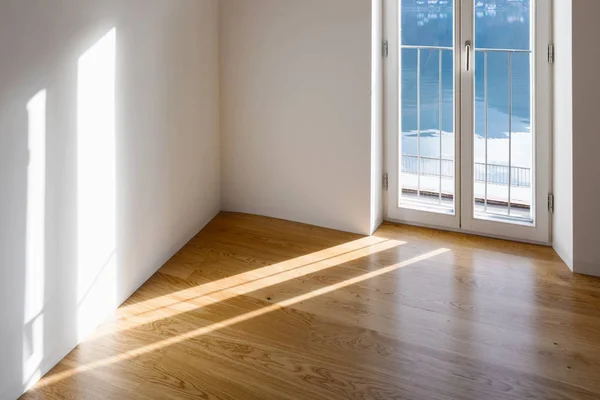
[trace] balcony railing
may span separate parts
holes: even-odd
[[[487,208],[488,196],[488,185],[507,186],[506,200],[510,214],[512,195],[511,188],[531,188],[531,180],[532,172],[529,168],[515,167],[512,151],[513,117],[513,82],[512,71],[513,55],[518,54],[531,54],[531,50],[509,49],[475,48],[475,52],[483,53],[484,113],[484,127],[483,137],[485,141],[484,163],[474,163],[474,179],[476,183],[484,183],[482,196]],[[443,194],[443,178],[452,178],[454,174],[454,161],[449,159],[443,159],[442,136],[442,53],[447,52],[454,52],[454,47],[434,46],[419,46],[401,45],[402,50],[412,50],[416,51],[417,60],[416,71],[417,100],[416,104],[417,120],[417,155],[402,155],[402,164],[401,169],[403,173],[412,174],[416,176],[415,188],[409,188],[420,194],[422,190],[421,177],[437,177],[439,190],[438,194],[441,205]],[[488,112],[489,106],[488,75],[488,53],[507,53],[508,83],[507,87],[508,95],[508,132],[507,136],[509,153],[507,165],[490,164],[488,160]],[[439,157],[435,158],[423,156],[421,152],[421,83],[422,76],[421,71],[422,51],[437,51],[439,60],[438,72],[439,86],[438,102],[439,112]]]
[[[441,172],[441,178],[454,178],[454,161],[450,159],[444,159],[428,157],[420,157],[412,155],[402,155],[402,173],[425,176],[432,176],[439,177]],[[520,167],[510,167],[511,172],[509,175],[509,167],[505,165],[487,164],[488,169],[487,174],[487,184],[508,186],[510,181],[512,187],[531,187],[531,169]],[[486,183],[486,164],[482,163],[474,163],[474,181]],[[420,160],[420,169],[419,166],[419,158]]]

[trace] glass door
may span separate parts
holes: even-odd
[[[550,28],[550,9],[547,1],[520,0],[386,0],[385,15],[386,36],[390,50],[386,65],[386,160],[389,181],[387,219],[521,240],[545,243],[549,242],[549,216],[547,206],[550,175],[550,115],[550,70],[547,58]]]
[[[465,56],[469,58],[461,76],[461,90],[464,94],[461,120],[462,124],[462,190],[464,197],[461,216],[461,226],[464,230],[490,235],[543,243],[549,242],[549,215],[547,202],[550,184],[550,67],[547,55],[550,33],[550,15],[549,2],[544,0],[476,0],[464,2],[463,17],[464,23],[462,29]]]
[[[455,0],[429,1],[417,0],[387,1],[384,13],[390,52],[386,64],[386,122],[386,157],[393,167],[388,168],[389,202],[388,212],[390,219],[459,229],[459,166],[457,154],[459,150],[458,128],[460,103],[459,90],[460,56],[459,5]]]

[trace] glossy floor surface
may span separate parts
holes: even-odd
[[[600,399],[600,280],[572,274],[550,248],[528,245],[385,223],[372,238],[257,216],[221,213],[120,308],[116,317],[102,325],[93,336],[80,345],[22,398],[27,399],[328,399]]]

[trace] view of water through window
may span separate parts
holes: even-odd
[[[474,125],[474,156],[475,202],[487,208],[488,204],[507,205],[509,210],[499,209],[499,213],[528,216],[531,202],[532,135],[531,130],[531,0],[475,0],[475,35],[472,55],[475,64]],[[418,176],[418,183],[408,177],[403,183],[403,188],[430,194],[432,198],[452,199],[454,194],[455,128],[455,78],[454,0],[401,0],[401,97],[402,173]]]

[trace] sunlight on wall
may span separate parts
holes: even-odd
[[[85,53],[80,58],[78,62],[77,122],[78,158],[77,166],[78,204],[78,339],[82,340],[101,321],[103,317],[116,308],[116,263],[115,248],[116,244],[115,207],[116,174],[115,167],[115,72],[116,30],[112,29]]]
[[[83,373],[114,364],[162,349],[227,327],[288,307],[343,288],[363,282],[368,280],[427,260],[449,252],[445,247],[432,251],[359,276],[349,279],[294,297],[218,322],[175,336],[114,356],[45,377],[39,383],[40,387],[49,385],[78,374]]]
[[[46,90],[41,90],[27,103],[28,121],[28,147],[27,192],[26,243],[26,267],[23,360],[23,384],[28,387],[30,383],[38,380],[41,376],[39,368],[43,357],[44,316],[45,256],[45,215],[46,161]]]

